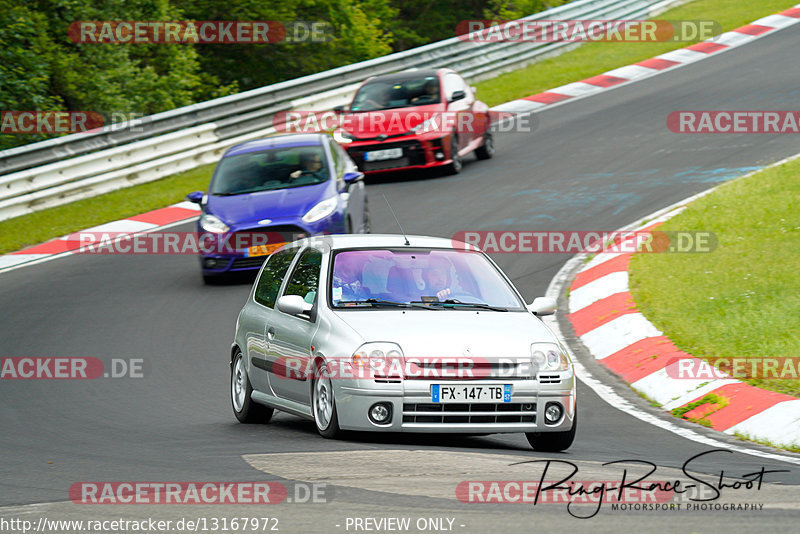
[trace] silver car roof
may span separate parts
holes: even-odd
[[[477,247],[452,239],[436,237],[411,235],[407,236],[409,245],[406,245],[406,236],[395,234],[341,234],[337,235],[313,236],[296,241],[296,245],[303,245],[315,243],[324,243],[332,250],[367,247],[408,248],[447,248],[451,249],[479,251]]]

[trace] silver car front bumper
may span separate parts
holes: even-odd
[[[497,379],[471,380],[467,382],[451,381],[407,380],[392,383],[361,380],[350,383],[339,382],[336,386],[336,402],[340,428],[348,430],[369,431],[439,433],[505,433],[528,432],[562,432],[572,429],[575,411],[575,380],[573,374],[561,373],[556,380],[542,381],[534,379],[511,380]],[[475,385],[497,385],[510,384],[512,388],[511,402],[507,403],[432,403],[431,388],[433,384],[449,384],[453,382]],[[391,404],[392,413],[389,424],[377,424],[370,420],[368,413],[371,407],[378,402]],[[560,421],[553,425],[545,424],[544,408],[551,402],[560,403],[564,412]]]

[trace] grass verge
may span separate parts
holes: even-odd
[[[791,452],[800,453],[800,445],[796,444],[777,444],[771,440],[761,439],[757,438],[746,433],[735,432],[733,436],[742,441],[750,441],[774,448],[784,449]]]
[[[687,42],[635,43],[601,43],[585,43],[574,50],[515,71],[475,84],[480,99],[489,105],[493,106],[597,75],[613,69],[641,61],[692,44]],[[743,2],[739,0],[697,0],[670,10],[657,16],[658,20],[713,20],[719,22],[723,32],[743,26],[757,19],[792,7],[796,2],[783,0],[765,0],[757,3]]]
[[[36,212],[0,222],[0,254],[11,252],[60,236],[111,221],[128,217],[159,208],[184,200],[185,195],[191,191],[207,189],[214,165],[205,165],[170,177]]]
[[[0,222],[0,254],[6,253],[89,227],[162,207],[180,200],[190,191],[207,188],[212,166],[205,166],[149,183]],[[688,45],[688,43],[590,43],[551,59],[476,84],[479,97],[491,106],[533,94],[655,56]],[[756,19],[791,7],[796,0],[763,0],[757,3],[742,2],[738,0],[696,0],[657,16],[662,20],[694,19],[717,20],[724,32],[744,25]]]
[[[715,234],[719,247],[710,253],[658,254],[636,254],[630,265],[631,292],[641,312],[680,349],[700,358],[793,358],[795,373],[789,372],[782,366],[767,378],[750,379],[745,381],[758,387],[800,397],[800,377],[796,372],[800,359],[800,280],[797,273],[800,255],[800,166],[799,159],[730,183],[691,204],[685,211],[665,223],[659,230],[711,231]]]

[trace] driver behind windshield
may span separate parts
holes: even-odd
[[[450,269],[445,261],[439,260],[431,263],[429,267],[423,271],[422,275],[425,282],[425,291],[427,295],[436,296],[441,301],[447,300],[447,297],[452,293],[449,273]]]
[[[424,85],[422,94],[415,97],[410,100],[410,103],[415,104],[430,104],[439,102],[439,85],[438,80],[432,80],[434,79],[426,81]]]
[[[300,169],[296,170],[290,174],[291,178],[298,178],[304,174],[313,175],[317,177],[321,177],[320,171],[322,171],[323,164],[321,155],[317,153],[307,152],[300,153],[299,159]]]

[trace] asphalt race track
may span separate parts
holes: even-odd
[[[543,526],[612,531],[634,528],[640,531],[715,531],[759,528],[786,531],[798,528],[799,465],[737,453],[714,454],[694,466],[711,480],[722,471],[732,477],[765,469],[789,471],[764,477],[781,485],[726,494],[731,503],[764,503],[758,512],[700,511],[612,512],[609,506],[583,524],[560,505],[473,505],[453,500],[453,487],[459,480],[501,479],[502,466],[526,459],[553,458],[575,462],[587,478],[603,476],[599,463],[630,458],[657,463],[661,479],[707,447],[644,423],[608,405],[585,386],[579,385],[580,426],[575,445],[564,454],[534,454],[522,434],[475,437],[392,435],[354,435],[340,442],[319,438],[313,424],[281,413],[267,426],[238,425],[230,409],[228,354],[236,316],[249,290],[249,284],[204,287],[193,256],[73,256],[0,274],[0,344],[3,356],[82,356],[145,359],[144,379],[4,381],[0,385],[0,515],[73,518],[116,516],[180,516],[188,507],[193,515],[233,515],[224,506],[152,507],[83,506],[70,503],[66,490],[78,481],[196,481],[299,480],[328,482],[333,499],[325,505],[281,504],[254,512],[238,507],[237,512],[278,517],[283,532],[346,532],[345,519],[354,516],[455,517],[453,529],[462,532],[532,532]],[[462,230],[613,230],[685,197],[798,152],[797,135],[683,135],[669,132],[665,117],[674,110],[786,110],[800,107],[800,31],[794,27],[661,75],[537,113],[535,131],[498,134],[496,159],[479,162],[470,156],[460,176],[395,176],[367,182],[375,233],[397,233],[397,227],[380,196],[385,193],[408,233],[449,237]],[[502,254],[494,256],[529,302],[543,291],[568,256],[552,254]],[[649,405],[622,387],[619,392],[647,411]],[[693,430],[734,444],[733,440],[693,425]]]

